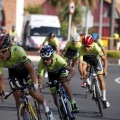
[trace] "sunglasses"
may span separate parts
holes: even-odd
[[[52,58],[49,57],[47,58],[41,58],[43,59],[41,60],[48,61]]]
[[[90,48],[92,46],[85,46],[85,48]]]
[[[10,48],[8,47],[9,48],[5,48],[1,50],[0,49],[0,53],[3,54]]]

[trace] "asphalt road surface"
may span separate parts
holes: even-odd
[[[100,118],[100,114],[96,105],[94,101],[92,101],[91,96],[91,94],[90,93],[86,99],[85,96],[85,89],[81,87],[82,81],[80,81],[80,79],[79,74],[76,66],[75,70],[76,74],[75,75],[71,81],[70,84],[72,88],[74,96],[75,99],[79,107],[80,111],[81,112],[77,115],[78,119],[79,120],[120,120],[120,77],[120,66],[116,65],[109,65],[108,68],[108,75],[105,80],[107,89],[107,98],[111,105],[110,108],[104,109],[103,112],[104,116]],[[3,104],[0,100],[0,120],[17,120],[16,113],[15,102],[13,96],[11,95],[8,99],[4,101],[4,103]],[[59,120],[58,113],[56,106],[55,106],[51,95],[49,91],[49,88],[45,89],[42,90],[42,91],[46,99],[47,103],[53,112],[57,120]],[[10,90],[8,82],[9,82],[7,78],[8,78],[7,71],[6,69],[3,69],[4,73],[4,76],[6,84],[6,92],[7,94]],[[44,83],[48,80],[45,77],[43,83]],[[35,67],[37,63],[34,63]],[[29,98],[29,99],[33,100],[30,98]]]

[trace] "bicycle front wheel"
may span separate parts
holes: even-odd
[[[57,106],[59,114],[61,120],[64,120],[63,116],[65,115],[63,115],[61,109],[62,111],[62,103],[60,98],[58,94],[56,97],[57,102]]]
[[[96,99],[95,100],[98,106],[100,114],[101,114],[102,117],[103,115],[102,108],[102,104],[99,91],[99,86],[98,85],[100,84],[96,83],[99,81],[95,81],[95,89]]]
[[[38,103],[35,99],[34,101],[34,105],[35,103],[34,110],[37,115],[38,119],[39,120],[47,120],[47,118],[45,114],[45,112],[43,108],[42,104]]]
[[[29,107],[24,104],[24,102],[21,102],[18,107],[17,110],[17,114],[18,120],[23,120],[27,119],[32,120],[39,120],[37,119],[36,119],[32,113],[32,112]]]

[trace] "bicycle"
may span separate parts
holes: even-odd
[[[33,87],[27,84],[23,85],[25,86],[14,87],[14,89],[12,89],[12,90],[9,94],[5,96],[5,100],[6,99],[12,94],[16,91],[19,91],[20,93],[20,97],[19,95],[20,101],[20,102],[17,109],[17,116],[18,120],[25,120],[23,118],[23,114],[26,114],[27,113],[29,117],[30,120],[42,120],[40,109],[40,105],[34,98],[34,102],[35,106],[32,106],[32,105],[29,100],[28,97],[29,93],[26,91],[24,90],[27,88],[32,89],[30,88],[34,88]]]
[[[72,111],[71,104],[69,98],[66,93],[64,87],[62,87],[61,82],[57,80],[52,81],[54,82],[47,82],[45,87],[45,84],[42,89],[49,87],[52,85],[55,85],[56,89],[56,92],[57,106],[59,114],[61,120],[77,120],[76,117],[76,113],[73,113]],[[64,115],[64,119],[63,117]]]
[[[88,84],[87,80],[86,83],[86,90],[87,88],[86,92],[86,96],[87,98],[87,93],[91,94],[92,92],[92,100],[96,100],[95,101],[98,106],[99,111],[101,115],[102,116],[103,116],[102,107],[102,105],[104,109],[104,106],[102,102],[102,95],[100,87],[99,82],[97,78],[97,74],[95,72],[94,67],[91,62],[88,70],[88,76],[87,76],[89,79],[91,83],[92,84]]]

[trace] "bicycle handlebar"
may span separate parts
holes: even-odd
[[[12,94],[16,91],[21,90],[19,91],[24,91],[24,89],[29,88],[29,89],[33,87],[33,85],[25,84],[24,86],[18,87],[17,87],[13,89],[12,90],[8,95],[6,95],[4,99],[6,99]]]
[[[46,82],[46,85],[45,83],[41,89],[43,89],[49,87],[51,86],[49,85],[59,85],[59,84],[70,80],[58,81],[60,80],[55,80],[51,82]]]

